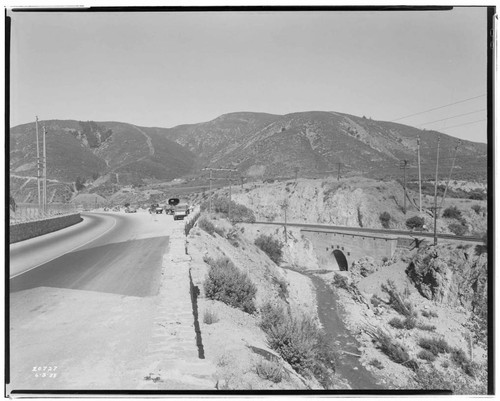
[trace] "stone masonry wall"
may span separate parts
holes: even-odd
[[[59,230],[78,223],[82,221],[81,214],[77,213],[48,219],[28,222],[11,225],[9,230],[10,244],[32,238]]]
[[[336,249],[343,253],[347,261],[349,268],[353,262],[365,256],[369,256],[377,260],[381,260],[385,257],[389,259],[392,257],[397,245],[397,238],[388,236],[372,236],[347,233],[305,230],[304,229],[300,232],[312,242],[319,264],[322,269],[335,270],[340,270],[333,253]]]

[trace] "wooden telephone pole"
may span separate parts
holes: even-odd
[[[44,125],[43,127],[43,212],[46,213],[47,205],[47,167],[46,148],[46,129]]]
[[[419,212],[421,215],[422,211],[422,199],[421,180],[421,173],[420,154],[420,137],[418,137],[417,140],[417,155],[418,169],[419,189]]]
[[[40,150],[39,141],[38,120],[38,116],[36,116],[36,147],[37,155],[36,153],[37,175],[37,194],[39,213],[41,210],[42,203],[41,194],[41,187],[40,183],[41,177],[41,169]]]
[[[283,203],[280,205],[282,209],[284,212],[284,229],[285,243],[287,243],[287,211],[289,207],[289,203],[288,199],[284,199]]]
[[[447,190],[449,186],[451,180],[452,172],[454,168],[455,163],[458,151],[458,149],[461,143],[461,141],[459,141],[456,146],[455,148],[455,152],[449,174],[447,182],[443,196],[442,200],[440,204],[440,208],[442,209],[445,201],[446,193],[447,195]]]
[[[440,140],[440,136],[438,136],[437,143],[437,151],[436,162],[435,183],[434,205],[434,245],[437,245],[437,216],[438,212],[437,201],[437,196],[438,176],[439,156]]]
[[[406,167],[407,169],[408,160],[402,160],[400,166],[400,168],[404,170],[404,204],[403,213],[406,214],[407,208],[407,199],[406,180]]]
[[[237,169],[219,168],[210,168],[207,167],[202,169],[205,170],[210,171],[210,190],[209,211],[211,214],[212,208],[212,182],[213,178],[212,173],[214,171],[229,171],[230,173],[229,180],[230,184],[229,189],[229,198],[230,202],[229,203],[228,217],[230,220],[231,214],[231,197],[232,187],[231,182],[232,184],[232,179],[231,175],[233,171],[237,171]]]

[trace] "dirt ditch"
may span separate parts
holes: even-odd
[[[335,346],[339,350],[336,371],[343,379],[347,380],[352,389],[382,389],[383,387],[379,385],[374,377],[365,367],[361,365],[358,355],[360,356],[359,343],[346,327],[342,320],[341,313],[338,307],[339,298],[328,284],[320,277],[316,273],[322,274],[322,271],[309,272],[301,271],[288,267],[283,268],[294,271],[309,277],[312,281],[316,290],[317,305],[318,317],[325,331],[333,337]]]

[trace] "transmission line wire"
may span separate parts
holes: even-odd
[[[393,120],[390,122],[395,122],[404,119],[418,115],[426,113],[432,111],[448,107],[454,105],[466,102],[467,101],[479,98],[486,96],[486,93],[481,95],[469,98],[459,101],[445,105],[438,107],[426,110],[416,113],[402,117]]]
[[[443,121],[459,117],[476,113],[487,110],[484,107],[483,109],[474,111],[472,112],[459,114],[457,115],[441,119],[430,122],[422,123],[424,124],[419,124],[418,127]]]
[[[486,118],[484,119],[478,120],[466,123],[460,124],[445,128],[445,130],[449,130],[450,129],[467,125],[469,125],[484,121],[488,120]],[[440,132],[444,132],[445,133],[444,131],[440,131]]]

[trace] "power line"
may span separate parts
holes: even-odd
[[[460,124],[454,126],[448,127],[445,129],[447,130],[458,127],[468,125],[474,124],[480,122],[488,120],[486,118],[484,119],[478,120],[466,123]],[[441,131],[439,132],[443,132],[445,131]]]
[[[483,109],[467,113],[457,114],[459,115],[452,116],[438,120],[432,121],[433,122],[428,122],[418,125],[418,127],[420,127],[426,125],[451,119],[463,116],[477,113],[486,110],[486,108],[483,108]]]
[[[402,117],[396,119],[391,121],[391,122],[395,122],[401,120],[418,115],[426,113],[432,111],[440,109],[454,105],[466,102],[467,101],[479,98],[486,96],[486,93],[481,95],[469,98],[459,101],[442,106],[426,110],[416,113]]]

